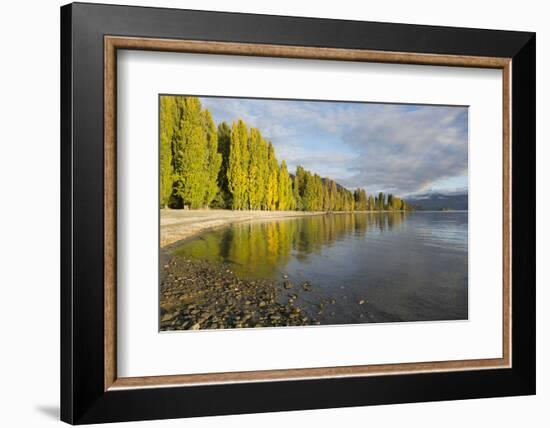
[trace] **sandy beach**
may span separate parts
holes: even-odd
[[[160,209],[160,242],[161,248],[171,244],[194,236],[204,231],[240,222],[266,221],[287,218],[292,218],[327,214],[323,212],[285,211],[242,211],[205,209],[199,210],[186,210]]]

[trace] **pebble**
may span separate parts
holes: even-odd
[[[166,322],[171,320],[177,315],[174,313],[167,313],[163,315],[161,319],[161,322]]]
[[[194,330],[236,328],[269,327],[274,326],[313,325],[315,321],[302,312],[295,301],[298,297],[298,293],[288,293],[289,299],[281,300],[280,285],[270,280],[247,280],[238,278],[231,270],[219,267],[211,262],[198,260],[188,260],[174,256],[168,265],[164,265],[168,270],[163,272],[161,283],[162,330]],[[284,274],[283,288],[288,289],[295,287],[288,279],[288,275]],[[305,289],[312,284],[306,281],[302,285]]]

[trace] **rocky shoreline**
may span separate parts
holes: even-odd
[[[160,309],[160,327],[161,331],[184,330],[242,328],[317,325],[321,322],[307,315],[296,301],[299,293],[310,293],[312,289],[311,283],[293,284],[284,275],[279,282],[265,279],[252,280],[239,278],[227,266],[206,261],[177,257],[173,257],[161,264]]]

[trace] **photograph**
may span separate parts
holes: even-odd
[[[161,331],[310,326],[375,323],[468,320],[468,106],[406,104],[320,100],[272,99],[171,94],[158,95],[159,136],[159,322]]]
[[[400,422],[439,420],[455,405],[455,426],[470,425],[489,413],[503,428],[521,425],[525,414],[543,416],[539,383],[550,371],[537,370],[541,311],[537,311],[539,244],[549,241],[537,225],[549,200],[538,188],[537,112],[540,43],[548,36],[541,17],[523,4],[499,10],[461,7],[444,13],[431,5],[350,4],[316,3],[315,14],[296,1],[250,7],[237,4],[141,4],[69,3],[53,9],[38,1],[34,11],[7,21],[10,32],[23,39],[5,45],[18,53],[6,88],[15,95],[9,111],[27,112],[29,99],[52,100],[38,115],[17,114],[5,124],[14,129],[4,146],[22,151],[7,158],[7,231],[14,239],[8,252],[14,255],[7,295],[6,329],[26,356],[54,345],[55,349],[25,368],[18,352],[10,352],[8,387],[25,399],[10,407],[8,426],[56,424],[138,423],[182,425],[177,419],[238,426],[276,424],[328,426],[359,420],[387,424],[388,416]],[[54,249],[42,257],[30,257],[27,246],[36,241]],[[21,373],[39,381],[28,394]],[[58,292],[45,286],[49,273]],[[17,31],[21,24],[38,32]],[[34,98],[21,96],[27,86]],[[20,293],[31,289],[31,300]],[[52,49],[41,46],[51,38]]]

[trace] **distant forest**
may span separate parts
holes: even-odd
[[[394,211],[409,210],[413,207],[400,198],[391,194],[367,195],[364,189],[359,188],[352,192],[329,178],[322,178],[298,165],[294,174],[290,174],[284,159],[279,163],[272,143],[264,138],[259,129],[250,127],[240,118],[230,125],[223,121],[217,127],[208,109],[203,109],[198,97],[171,96],[160,96],[160,208],[216,208],[240,210],[292,210],[315,211]]]

